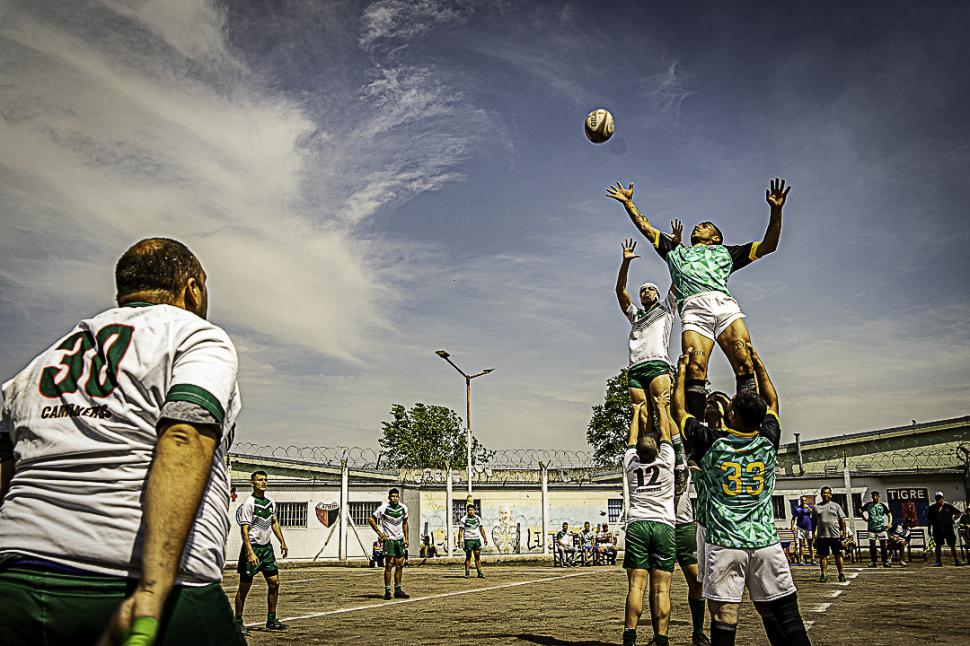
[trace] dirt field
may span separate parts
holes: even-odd
[[[488,566],[485,579],[464,580],[461,569],[427,565],[407,568],[403,588],[413,596],[410,600],[382,601],[383,583],[379,570],[327,567],[283,570],[279,616],[292,627],[285,633],[270,633],[259,628],[265,619],[265,583],[257,581],[247,601],[246,621],[253,629],[249,644],[287,644],[422,645],[458,643],[583,646],[602,646],[620,643],[626,576],[620,567],[556,569],[549,566]],[[870,569],[847,563],[848,583],[817,583],[817,567],[793,567],[802,612],[813,642],[818,646],[970,643],[964,626],[970,593],[970,567],[936,569],[919,562],[907,568]],[[676,570],[672,595],[671,644],[690,644],[690,619],[683,576]],[[767,644],[759,618],[750,603],[744,602],[737,644]],[[231,599],[235,591],[237,576],[228,573],[225,587]],[[641,627],[639,643],[648,643],[652,631]]]

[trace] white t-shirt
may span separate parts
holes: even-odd
[[[674,449],[669,442],[661,441],[657,459],[647,465],[641,464],[634,447],[628,448],[624,456],[624,468],[630,500],[630,507],[627,519],[627,523],[639,520],[646,520],[664,523],[673,526],[675,522],[674,499],[674,476],[673,472],[675,460]]]
[[[82,322],[2,386],[4,405],[0,433],[0,445],[12,446],[16,470],[0,512],[0,557],[18,555],[40,558],[97,573],[129,577],[140,577],[142,495],[157,440],[156,428],[161,418],[219,425],[222,430],[203,497],[178,568],[177,583],[203,585],[221,581],[225,544],[229,529],[229,477],[224,461],[241,405],[236,379],[238,364],[235,348],[224,330],[185,310],[167,305],[134,305],[110,309]]]
[[[639,308],[633,303],[627,308],[626,315],[631,324],[631,329],[629,337],[629,367],[646,361],[659,360],[669,362],[668,349],[675,308],[675,301],[672,289],[664,300],[648,311]]]
[[[402,502],[395,506],[391,506],[389,502],[385,502],[378,507],[372,514],[377,523],[389,540],[402,540],[404,537],[403,525],[408,518],[408,508]]]
[[[273,534],[272,527],[274,518],[276,514],[276,503],[268,497],[258,498],[254,495],[250,495],[245,502],[236,509],[236,520],[239,526],[249,525],[248,534],[251,545],[269,545]]]

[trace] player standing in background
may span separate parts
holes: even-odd
[[[280,583],[277,564],[271,540],[274,534],[280,543],[282,558],[288,557],[288,550],[276,514],[276,503],[265,495],[268,484],[268,477],[265,471],[259,470],[251,474],[252,495],[236,509],[236,520],[243,536],[237,567],[240,579],[234,602],[236,621],[244,635],[250,634],[243,621],[245,601],[257,573],[262,572],[267,584],[267,610],[266,629],[274,631],[288,630],[289,626],[278,619],[276,614]]]
[[[871,501],[862,506],[861,515],[867,520],[868,537],[870,548],[870,560],[868,567],[872,568],[876,567],[876,540],[880,544],[883,567],[891,567],[888,560],[888,531],[892,524],[892,515],[888,506],[880,502],[880,495],[878,491],[871,491]]]
[[[776,392],[760,359],[752,347],[748,346],[761,396],[757,390],[744,389],[733,398],[727,420],[727,434],[721,436],[686,411],[685,377],[692,349],[688,348],[679,361],[671,408],[674,419],[680,427],[690,450],[702,456],[698,478],[706,480],[707,494],[704,594],[711,614],[711,641],[714,646],[735,644],[739,605],[746,587],[761,618],[771,645],[805,646],[810,642],[798,608],[797,595],[787,560],[774,526],[771,498],[774,488],[777,451],[781,433]]]
[[[207,305],[206,275],[196,256],[178,241],[156,237],[135,243],[118,261],[115,273],[118,306],[81,322],[3,386],[4,405],[0,425],[0,500],[0,633],[4,644],[117,643],[130,637],[142,644],[244,644],[220,584],[228,530],[229,477],[224,460],[241,405],[236,380],[239,359],[227,332],[205,320]]]
[[[669,418],[666,414],[660,417],[659,444],[651,437],[639,437],[639,417],[648,413],[648,405],[644,403],[634,409],[624,461],[624,473],[630,501],[627,516],[625,553],[623,565],[628,575],[628,583],[623,640],[624,646],[636,644],[636,630],[643,608],[643,596],[649,580],[650,610],[654,634],[651,644],[667,646],[670,609],[670,586],[676,555],[674,499],[674,478],[675,454],[671,439]],[[654,401],[655,410],[660,408],[660,402]]]
[[[942,567],[942,547],[945,542],[949,547],[954,560],[954,566],[962,565],[957,555],[955,534],[953,526],[956,519],[960,516],[960,512],[953,506],[944,502],[944,494],[938,490],[935,494],[935,504],[929,507],[927,518],[936,546],[935,550],[936,560],[933,567]]]
[[[825,485],[820,492],[822,502],[813,508],[814,539],[818,552],[820,568],[819,582],[827,582],[827,568],[829,552],[833,553],[838,573],[838,582],[845,582],[846,578],[844,574],[844,560],[842,554],[842,541],[847,534],[846,515],[840,505],[832,500],[832,489]]]
[[[394,598],[411,598],[402,588],[403,571],[409,542],[408,509],[400,500],[400,491],[396,488],[391,488],[388,494],[388,501],[379,506],[368,520],[371,527],[377,533],[383,544],[384,566],[384,600],[392,599],[391,590],[392,567],[394,569]]]
[[[459,542],[463,547],[466,557],[464,564],[464,578],[469,578],[471,560],[473,555],[478,578],[485,578],[481,566],[481,550],[483,545],[487,546],[488,544],[481,518],[476,514],[476,510],[473,504],[468,504],[466,514],[459,521]],[[480,534],[480,538],[474,534]]]
[[[753,363],[748,348],[751,344],[743,313],[726,286],[730,274],[776,250],[780,237],[783,207],[790,189],[777,177],[766,192],[766,199],[770,206],[770,220],[762,241],[736,246],[724,246],[721,231],[712,222],[703,222],[695,226],[691,235],[691,247],[676,245],[651,224],[633,202],[633,182],[626,188],[619,182],[609,188],[607,195],[623,204],[633,223],[654,247],[668,265],[682,322],[682,348],[692,350],[686,378],[687,408],[697,419],[703,415],[706,398],[706,379],[710,354],[716,341],[727,357],[735,373],[738,392],[756,387]]]
[[[814,553],[812,541],[813,533],[813,507],[809,505],[805,496],[800,496],[799,500],[799,504],[793,511],[791,526],[795,539],[796,559],[798,564],[809,564],[814,565]],[[803,553],[806,546],[808,553],[808,561],[804,561],[803,557]]]

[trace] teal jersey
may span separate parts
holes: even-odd
[[[880,532],[885,530],[887,515],[891,512],[884,503],[876,503],[871,501],[862,507],[862,511],[868,515],[867,528],[869,532]]]
[[[780,424],[776,415],[769,411],[760,430],[750,434],[731,431],[712,440],[700,463],[702,471],[699,478],[705,481],[706,488],[705,513],[706,541],[711,544],[731,548],[756,549],[777,543],[779,539],[774,525],[771,498],[774,489],[777,449],[780,438]]]
[[[676,244],[664,234],[659,234],[655,249],[668,265],[678,305],[691,296],[715,291],[731,296],[727,283],[730,274],[754,261],[759,243],[754,242],[741,245],[710,245],[698,244],[688,247]]]

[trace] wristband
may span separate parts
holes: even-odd
[[[124,646],[151,646],[155,641],[159,627],[158,620],[153,617],[137,617],[134,620],[127,634],[123,643]]]

